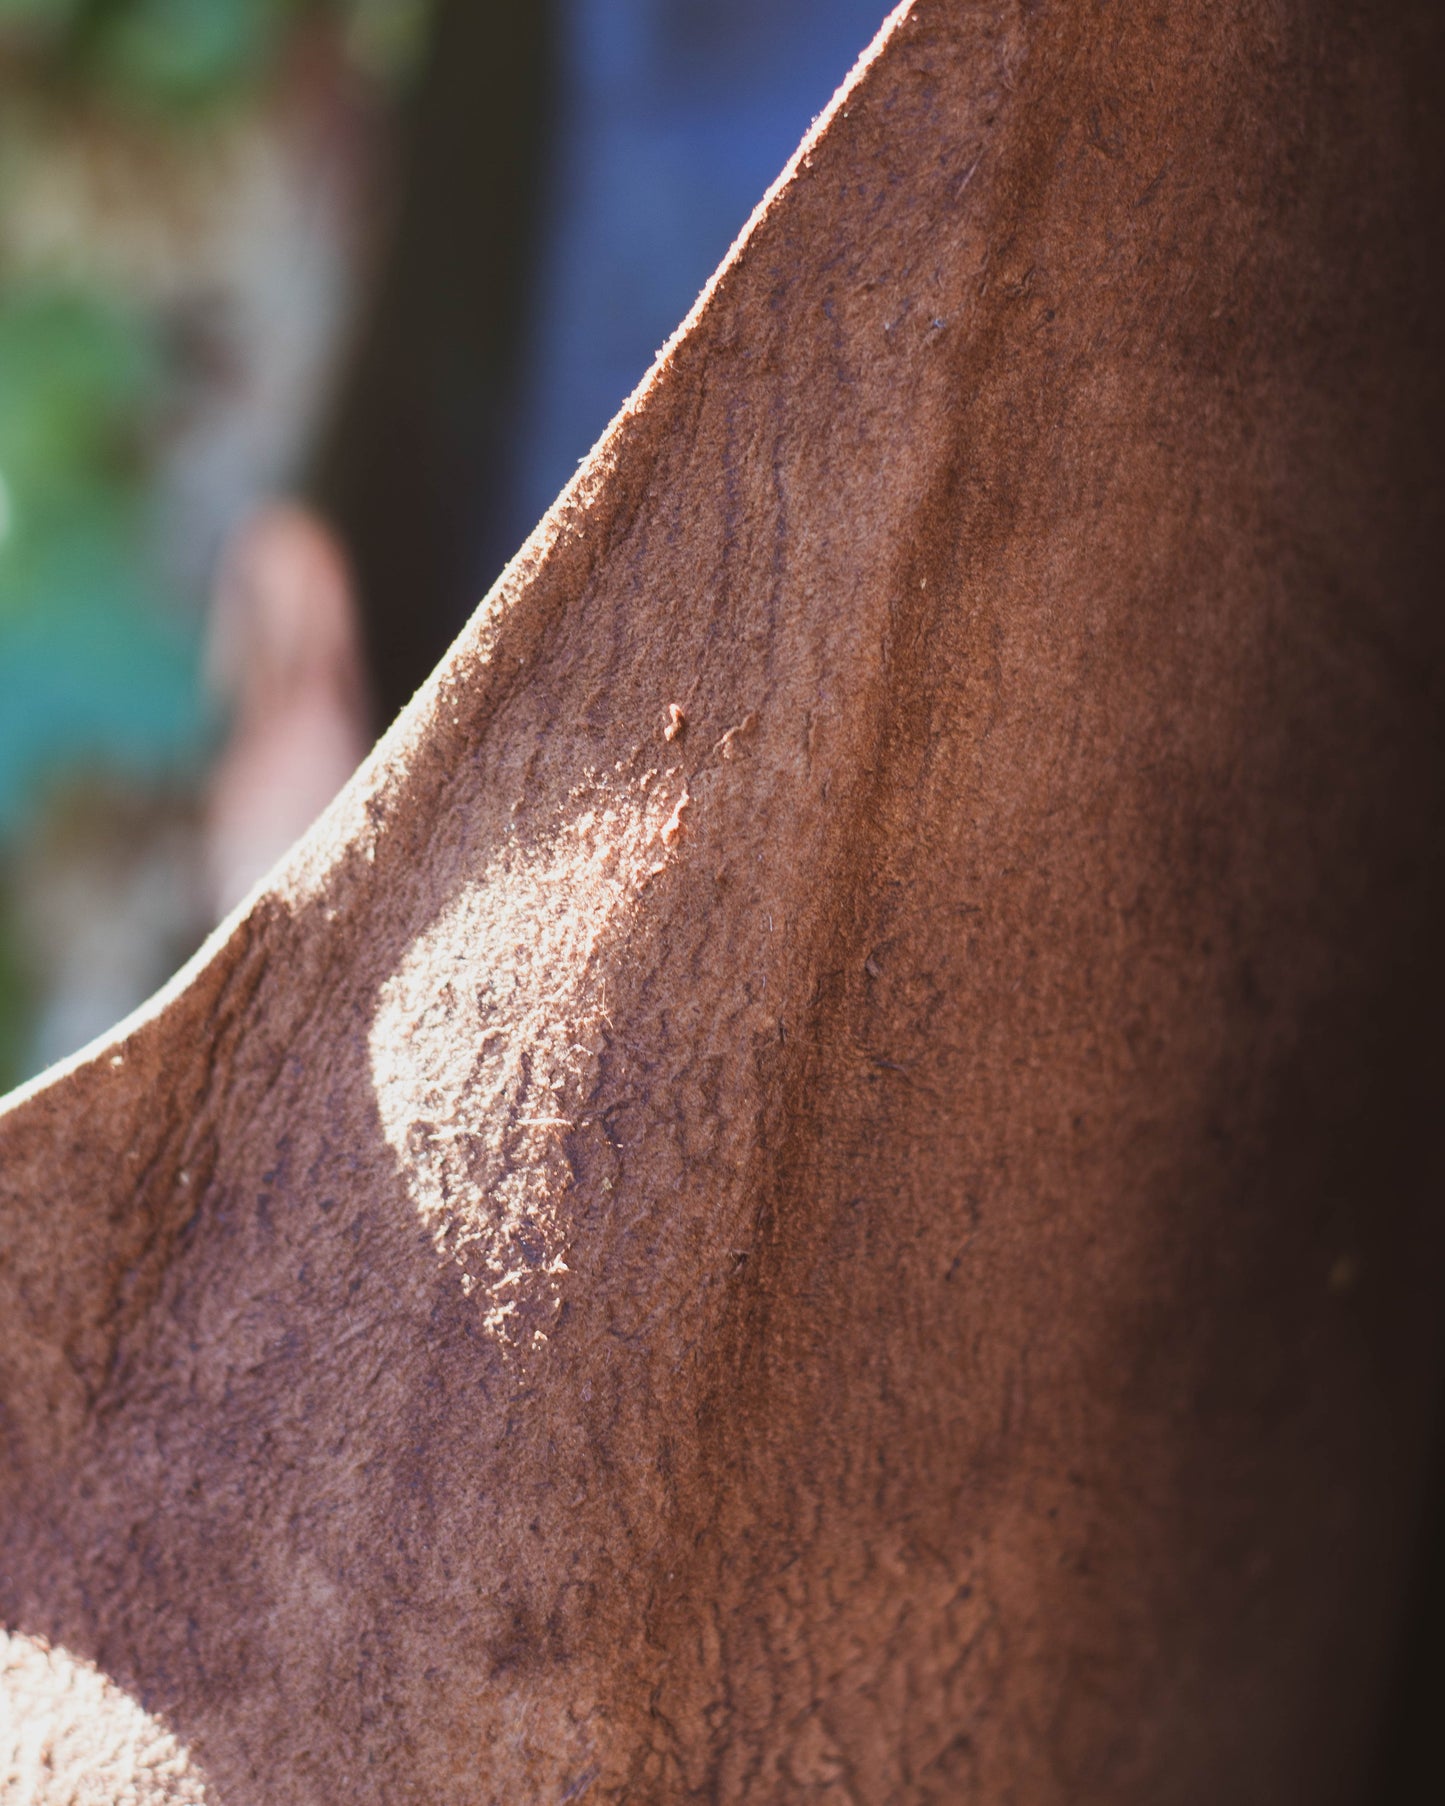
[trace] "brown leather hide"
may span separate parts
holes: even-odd
[[[0,1119],[4,1450],[0,1604],[32,1732],[37,1661],[151,1725],[140,1796],[256,1802],[1324,1802],[1362,1798],[1401,1613],[1439,1367],[1439,975],[1431,921],[1440,899],[1438,291],[1432,287],[1441,53],[1435,5],[914,3],[895,18],[675,342],[430,683],[316,834],[158,1007]]]

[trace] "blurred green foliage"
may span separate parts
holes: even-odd
[[[166,422],[175,412],[181,379],[174,336],[114,284],[68,267],[21,266],[0,230],[0,1090],[19,1073],[28,990],[6,918],[5,860],[32,809],[52,784],[96,768],[123,780],[176,779],[197,765],[207,726],[198,675],[199,597],[170,595],[158,547],[154,485]],[[150,133],[174,155],[179,135],[200,127],[219,109],[244,108],[259,96],[297,30],[318,25],[338,34],[353,64],[372,81],[395,85],[416,66],[424,42],[429,0],[0,0],[0,129],[25,127],[26,156],[0,158],[0,220],[50,142],[63,145],[80,123],[90,135],[112,118],[130,144]],[[161,157],[157,206],[166,205]]]
[[[180,102],[209,97],[237,82],[253,77],[264,65],[287,7],[277,0],[131,0],[126,5],[91,6],[88,10],[95,23],[87,46],[93,65],[123,91],[165,101]]]
[[[15,952],[15,936],[9,916],[9,890],[0,867],[0,1093],[25,1078],[28,1064],[25,1040],[33,999],[27,977]]]
[[[120,294],[0,263],[0,840],[13,829],[28,798],[50,774],[94,761],[144,774],[195,749],[202,716],[194,670],[196,598],[168,598],[148,531],[147,484],[159,430],[178,376],[160,330]],[[403,75],[419,51],[428,11],[423,0],[0,0],[0,108],[9,93],[26,99],[33,130],[38,99],[53,131],[64,134],[75,111],[122,106],[134,131],[136,109],[148,112],[155,131],[172,136],[210,106],[240,101],[274,64],[291,29],[327,17],[373,74]],[[5,207],[5,165],[0,162],[0,207]]]
[[[86,84],[110,99],[165,112],[226,98],[268,71],[289,30],[307,17],[328,16],[342,25],[355,60],[375,75],[403,75],[415,62],[423,45],[429,9],[428,0],[0,0],[0,59],[19,60],[36,76]]]
[[[95,761],[145,772],[186,753],[199,733],[202,716],[185,616],[166,608],[146,529],[146,448],[166,393],[166,363],[150,323],[112,298],[20,283],[0,286],[0,835],[17,824],[28,798],[45,778]]]
[[[84,82],[123,97],[165,107],[213,97],[260,72],[288,14],[304,9],[286,0],[0,0],[0,45],[13,56],[26,60],[35,74]]]

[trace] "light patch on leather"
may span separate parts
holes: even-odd
[[[574,794],[575,817],[540,844],[509,839],[411,947],[380,993],[369,1038],[371,1075],[383,1132],[438,1251],[459,1269],[463,1292],[478,1299],[488,1330],[506,1345],[519,1346],[543,1339],[558,1307],[571,1216],[566,1199],[573,1177],[565,1137],[582,1125],[608,1025],[604,948],[628,932],[647,888],[677,854],[686,792],[676,772],[631,783],[590,780]]]

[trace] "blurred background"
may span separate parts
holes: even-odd
[[[308,824],[416,687],[649,364],[811,122],[883,20],[886,0],[0,0],[0,1089],[99,1035],[161,984]]]

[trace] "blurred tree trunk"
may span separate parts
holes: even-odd
[[[388,722],[432,668],[514,546],[505,543],[509,424],[535,246],[555,60],[552,0],[441,0],[424,71],[406,111],[392,227],[370,307],[316,471],[315,493],[348,547],[357,574],[378,724]]]

